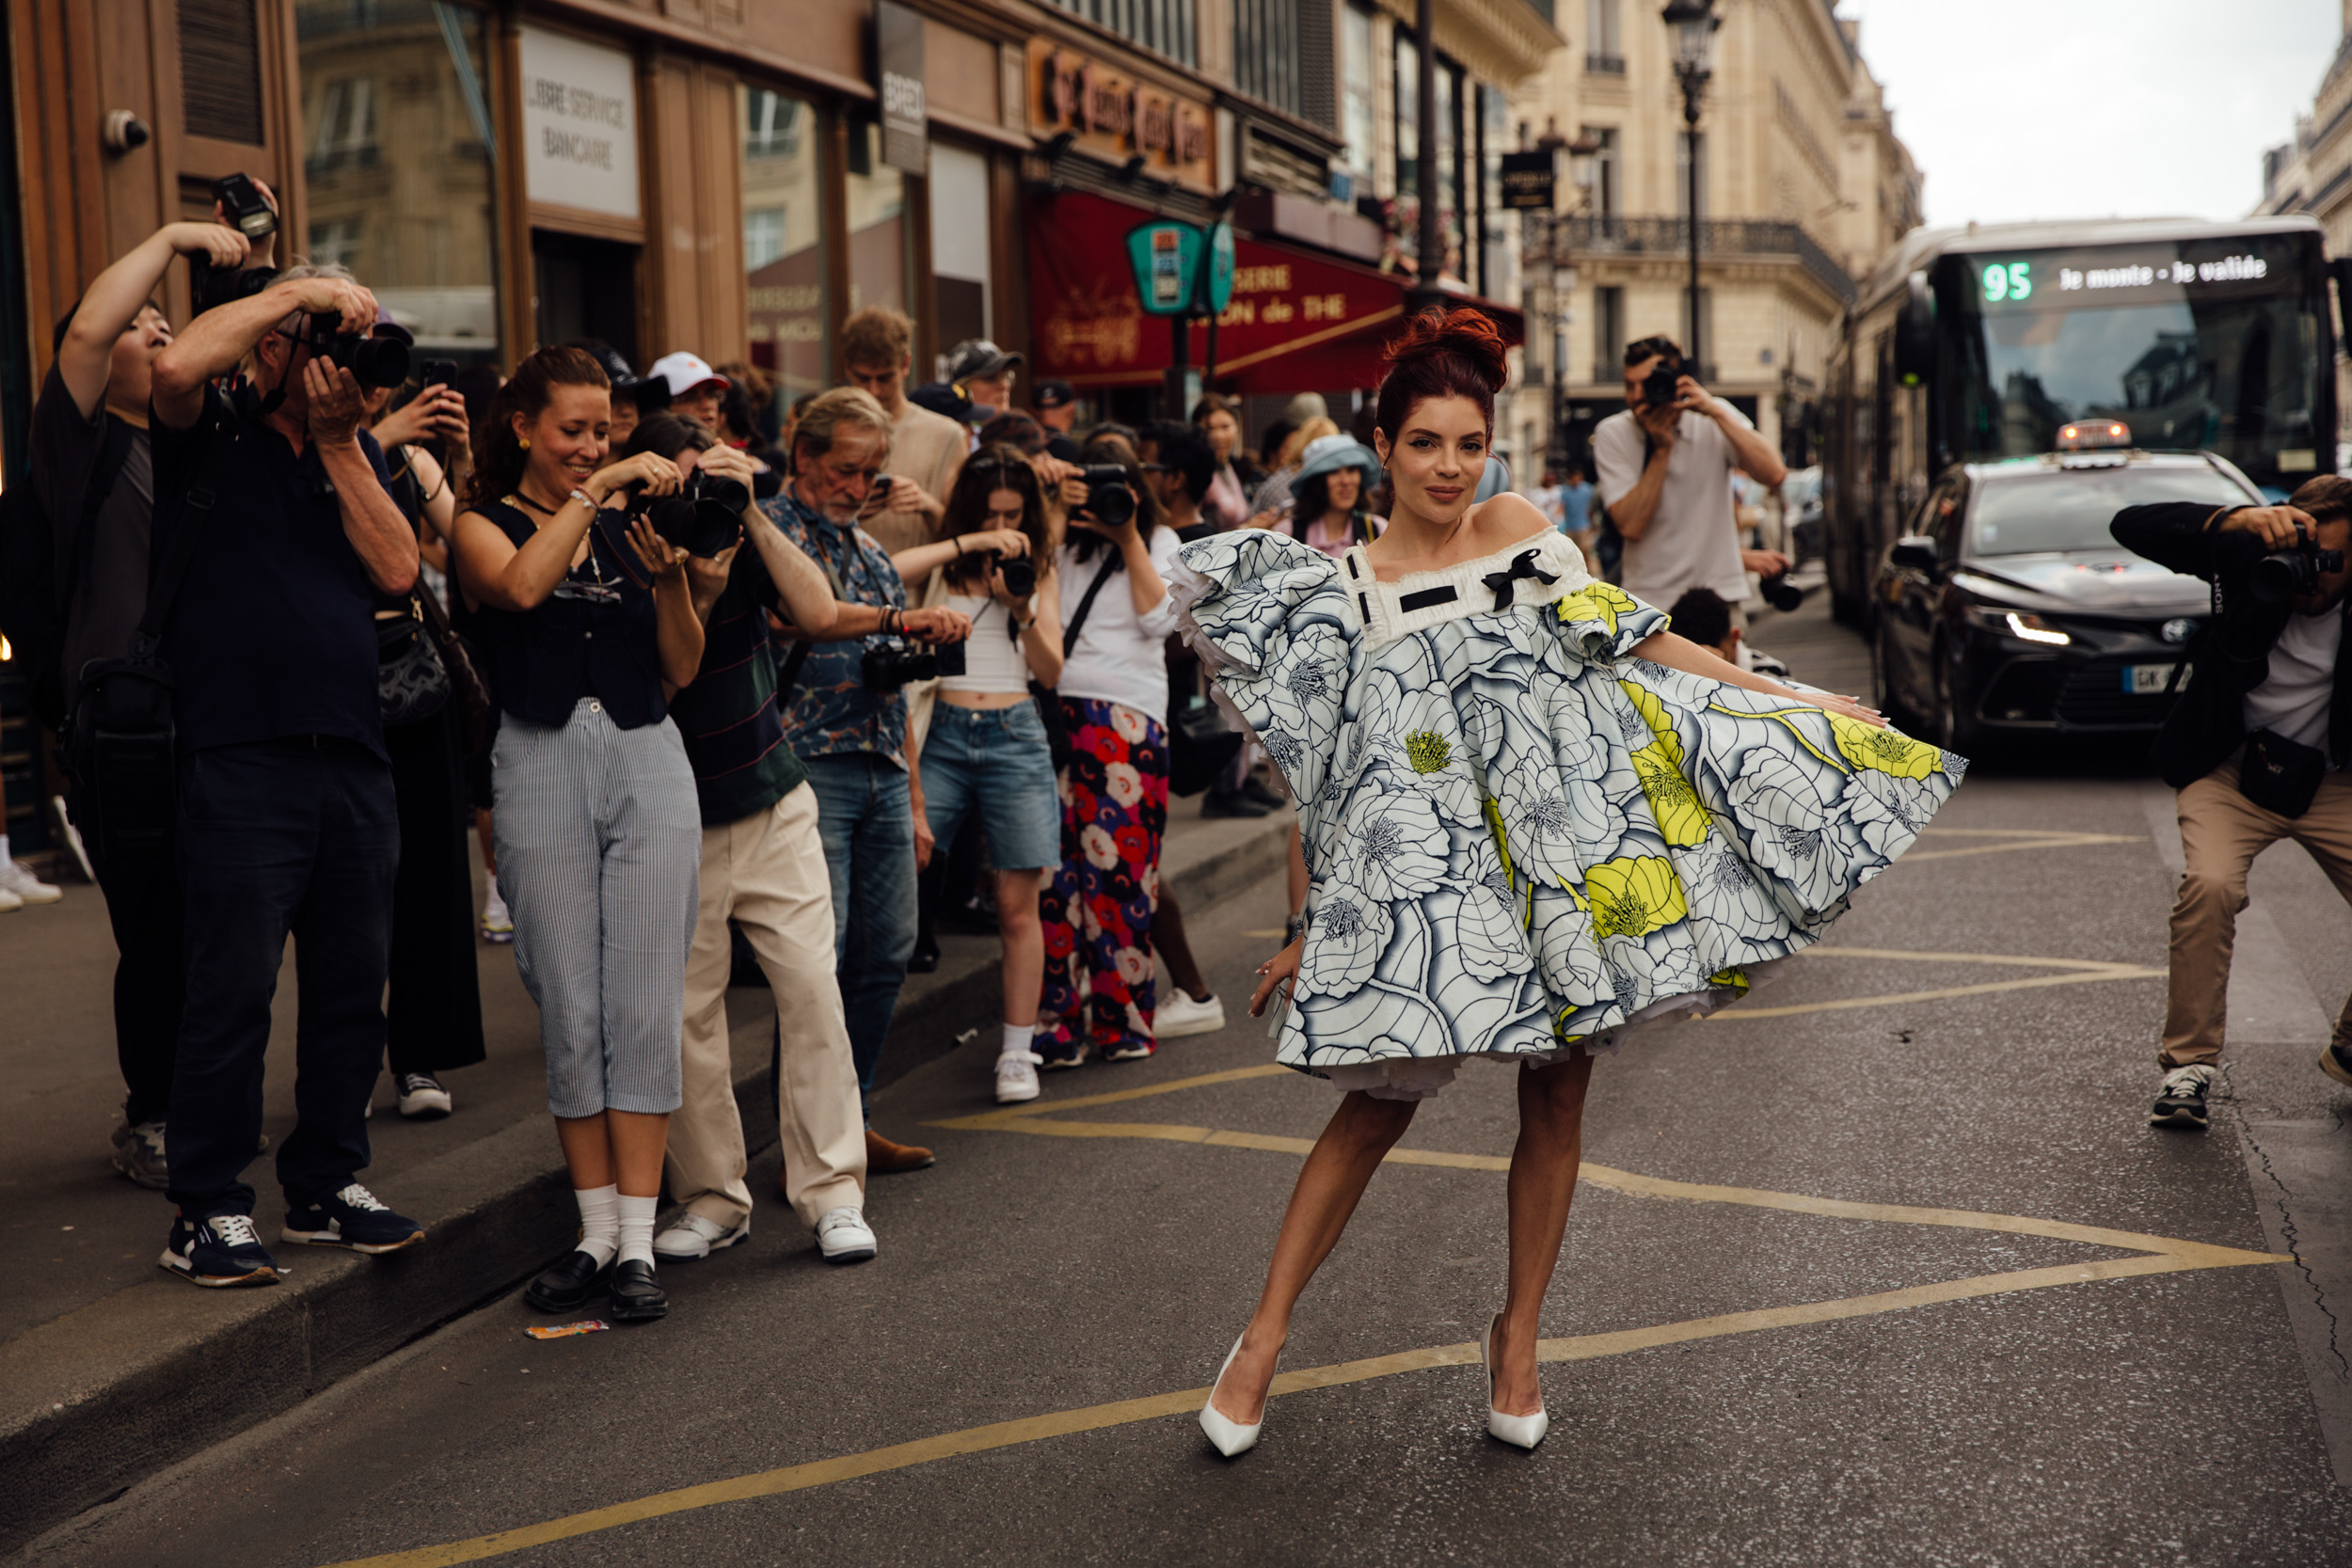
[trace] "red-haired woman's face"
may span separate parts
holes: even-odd
[[[1486,418],[1477,404],[1458,394],[1422,400],[1406,413],[1393,444],[1385,432],[1375,430],[1375,450],[1387,467],[1396,492],[1396,511],[1408,511],[1441,528],[1457,520],[1470,504],[1489,453]]]
[[[544,495],[560,496],[584,482],[603,465],[609,449],[610,398],[606,388],[558,384],[550,389],[549,402],[534,420],[516,411],[512,423],[517,436],[530,441],[525,471]]]

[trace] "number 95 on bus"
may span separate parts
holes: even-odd
[[[1984,265],[1981,276],[1984,301],[1988,303],[2026,300],[2032,295],[2033,286],[2029,261],[2018,261],[2007,263],[1994,262]]]

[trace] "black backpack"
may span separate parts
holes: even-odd
[[[61,566],[54,523],[26,476],[0,491],[0,630],[10,641],[14,664],[28,682],[32,712],[40,723],[56,732],[66,721],[63,661],[67,610],[87,569],[93,546],[92,521],[109,495],[128,457],[133,437],[131,426],[110,416],[108,432],[85,494],[82,510],[70,542],[72,554]]]

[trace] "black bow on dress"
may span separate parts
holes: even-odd
[[[1484,585],[1496,594],[1495,610],[1502,611],[1510,609],[1515,601],[1515,581],[1524,578],[1534,578],[1549,586],[1559,580],[1556,575],[1544,572],[1534,565],[1537,550],[1531,548],[1521,553],[1513,560],[1508,570],[1486,574],[1483,578]]]

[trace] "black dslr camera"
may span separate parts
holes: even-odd
[[[895,641],[867,648],[862,659],[862,677],[866,686],[879,693],[889,693],[912,682],[964,674],[966,670],[965,650],[961,641],[931,646],[902,641]]]
[[[1677,396],[1677,383],[1684,371],[1679,360],[1661,357],[1641,383],[1641,394],[1645,404],[1654,408],[1665,408],[1674,404]]]
[[[1013,557],[1002,560],[996,567],[1004,578],[1008,591],[1017,596],[1026,596],[1036,592],[1037,575],[1035,564],[1025,558]]]
[[[2320,548],[2315,538],[2305,538],[2296,548],[2265,555],[2253,567],[2249,586],[2256,598],[2272,604],[2319,593],[2319,575],[2344,570],[2344,551]]]
[[[341,317],[334,311],[308,312],[305,329],[294,344],[310,348],[315,356],[351,372],[361,385],[373,388],[395,388],[405,385],[409,376],[410,356],[408,343],[393,337],[339,331]]]
[[[679,494],[648,499],[639,495],[629,508],[630,515],[645,514],[658,533],[671,545],[683,547],[691,555],[707,560],[713,559],[736,542],[740,532],[742,512],[752,503],[750,490],[739,481],[696,469],[686,481]]]
[[[1790,613],[1803,606],[1804,592],[1789,581],[1788,573],[1781,574],[1759,579],[1759,592],[1775,610]]]
[[[1125,468],[1116,464],[1085,465],[1080,475],[1089,487],[1084,508],[1095,521],[1111,528],[1123,527],[1134,518],[1137,508],[1137,496],[1127,481]]]

